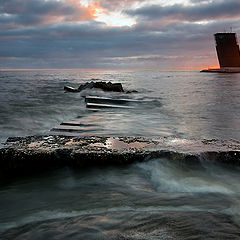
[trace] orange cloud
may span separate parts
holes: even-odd
[[[73,6],[76,10],[73,15],[65,17],[64,20],[67,21],[76,21],[89,20],[95,18],[97,13],[100,11],[102,12],[105,11],[96,0],[88,4],[88,6],[84,6],[79,0],[69,0],[68,3],[69,5]]]

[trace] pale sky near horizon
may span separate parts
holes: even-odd
[[[72,68],[130,69],[200,69],[204,67],[216,66],[218,64],[216,56],[213,34],[217,32],[233,31],[240,35],[240,0],[234,0],[141,0],[26,0],[0,0],[0,69],[43,68]]]

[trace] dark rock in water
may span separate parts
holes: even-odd
[[[99,88],[105,91],[123,92],[124,92],[123,88],[121,83],[115,83],[107,82],[109,83],[103,82],[95,82],[94,84],[94,88]]]
[[[130,90],[126,92],[126,94],[137,93],[139,92],[136,90]]]
[[[87,89],[92,89],[94,86],[94,82],[89,82],[91,83],[86,82],[88,83],[82,84],[80,85],[78,89],[80,91]]]
[[[82,84],[77,88],[79,89],[72,88],[74,87],[66,86],[65,85],[64,90],[71,92],[78,92],[82,91],[86,89],[90,89],[94,88],[103,90],[104,91],[121,92],[125,92],[122,86],[122,84],[121,83],[117,83],[107,82],[102,81],[98,82],[90,81],[92,82],[89,82]],[[131,90],[126,92],[127,94],[132,93],[137,93],[139,92],[135,90]]]
[[[74,88],[70,86],[64,86],[64,90],[70,92],[79,92],[79,90]]]
[[[78,89],[80,91],[84,90],[85,89],[89,89],[96,88],[101,89],[105,91],[123,92],[124,92],[123,88],[121,83],[101,82],[103,81],[99,82],[93,82],[93,81],[89,83],[90,82],[88,82],[84,84],[81,84]]]

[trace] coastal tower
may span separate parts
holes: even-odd
[[[216,49],[218,57],[220,68],[223,68],[228,67],[226,68],[239,67],[240,69],[240,54],[239,47],[237,41],[236,34],[234,33],[217,33],[213,36],[215,36],[216,45]]]
[[[216,45],[216,49],[219,63],[220,67],[219,69],[212,69],[202,70],[202,72],[211,72],[230,73],[234,73],[239,72],[240,74],[240,54],[239,45],[238,45],[236,33],[217,33],[215,34],[214,34]]]

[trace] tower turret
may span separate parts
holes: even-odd
[[[217,33],[215,34],[216,48],[218,57],[220,68],[233,67],[240,67],[240,54],[239,47],[237,41],[236,34],[234,33]]]

